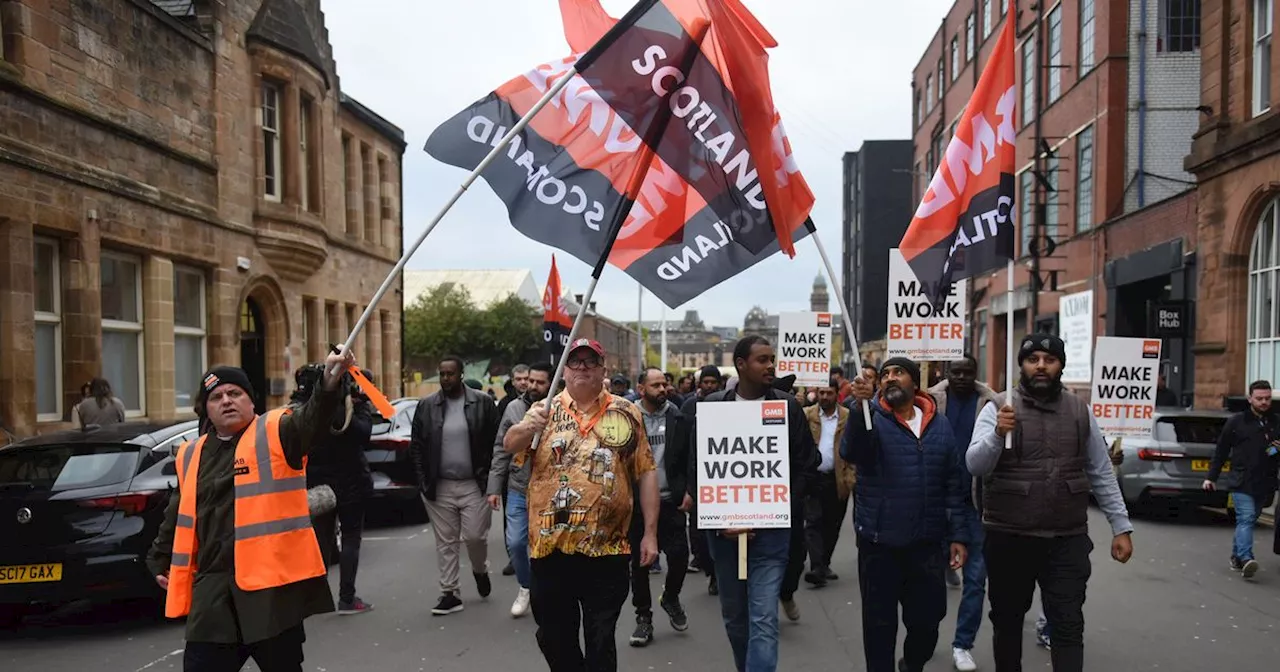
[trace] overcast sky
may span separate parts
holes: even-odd
[[[463,170],[437,162],[421,150],[434,128],[502,83],[537,64],[568,55],[556,0],[479,0],[463,3],[435,0],[321,0],[343,90],[404,129],[408,145],[404,159],[404,234],[407,244],[414,240],[467,174]],[[834,0],[744,0],[780,43],[770,54],[773,92],[800,167],[817,199],[812,215],[838,273],[843,246],[841,238],[842,156],[865,140],[910,138],[911,73],[952,0],[896,0],[889,2]],[[553,249],[519,235],[509,224],[503,204],[481,179],[474,184],[409,263],[409,269],[454,268],[529,268],[540,286],[545,282]],[[823,264],[812,242],[799,242],[794,260],[779,254],[666,315],[677,319],[687,309],[697,309],[709,326],[739,326],[753,304],[772,312],[807,309],[811,285]],[[612,266],[603,275],[596,296],[601,314],[620,320],[636,319],[637,283]],[[578,292],[585,290],[591,269],[565,253],[557,254],[564,286]],[[646,292],[642,317],[656,320],[663,304]],[[617,18],[632,4],[630,0],[603,0],[604,8]]]

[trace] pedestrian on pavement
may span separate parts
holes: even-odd
[[[1260,512],[1272,504],[1277,487],[1277,470],[1280,465],[1280,419],[1272,410],[1272,387],[1268,381],[1258,380],[1249,385],[1249,408],[1229,418],[1220,434],[1209,471],[1203,483],[1204,490],[1211,492],[1217,489],[1216,482],[1228,460],[1231,466],[1223,485],[1231,494],[1236,516],[1236,524],[1230,561],[1232,569],[1241,573],[1244,578],[1252,579],[1260,566],[1254,556],[1253,531]]]
[[[487,492],[489,506],[495,510],[505,498],[505,541],[519,588],[517,596],[511,608],[511,615],[517,618],[526,614],[530,606],[529,522],[527,503],[527,486],[532,462],[525,453],[518,458],[503,448],[505,437],[511,427],[523,420],[531,405],[546,398],[554,370],[548,362],[538,362],[526,368],[524,385],[525,392],[507,406],[495,438]]]
[[[705,534],[697,528],[697,507],[695,498],[693,507],[689,512],[689,538],[692,560],[689,566],[704,573],[708,579],[708,593],[713,596],[718,595],[719,591],[713,563]],[[702,366],[697,375],[696,390],[692,388],[681,406],[681,417],[687,419],[693,415],[693,405],[710,395],[720,391],[723,387],[724,381],[718,366]]]
[[[460,546],[465,544],[479,595],[483,598],[489,595],[492,587],[489,575],[487,539],[491,521],[491,511],[485,500],[494,441],[498,427],[496,406],[487,395],[463,383],[463,361],[456,356],[447,356],[437,365],[441,390],[419,401],[411,426],[410,456],[435,538],[442,594],[431,614],[439,616],[461,611],[464,607],[459,595]]]
[[[635,405],[605,391],[604,347],[586,338],[573,341],[565,356],[566,392],[556,396],[549,414],[545,403],[534,404],[523,420],[508,430],[503,448],[512,454],[531,450],[532,466],[527,490],[530,526],[531,596],[539,646],[552,672],[617,670],[616,625],[629,590],[630,527],[637,490],[645,528],[640,544],[642,566],[649,566],[657,557],[659,494],[658,476],[640,412]]]
[[[939,626],[946,613],[945,569],[964,566],[969,541],[964,479],[960,463],[964,456],[946,416],[938,413],[932,397],[922,389],[919,365],[903,356],[887,359],[880,371],[880,394],[874,394],[871,382],[860,376],[852,382],[853,398],[860,402],[871,402],[873,428],[856,421],[848,425],[841,449],[842,456],[856,466],[858,479],[855,509],[864,653],[868,672],[920,672],[933,655],[939,635]],[[906,632],[902,658],[895,663],[899,603]],[[950,551],[945,559],[938,549],[945,544]]]
[[[705,530],[717,578],[722,617],[738,671],[771,672],[778,666],[778,609],[790,555],[792,529],[743,529]],[[814,479],[819,462],[816,447],[799,402],[791,395],[772,388],[775,377],[775,350],[768,340],[757,334],[739,339],[733,350],[733,361],[738,374],[734,388],[710,394],[701,403],[772,400],[787,401],[789,435],[787,443],[791,474],[792,526],[803,530],[803,503],[808,484]],[[698,478],[696,454],[697,412],[701,404],[685,407],[693,413],[687,415],[687,486],[690,496],[696,495]],[[740,533],[749,536],[746,582],[738,579],[738,540]],[[798,607],[793,601],[782,605],[792,620],[799,619]]]
[[[660,495],[657,532],[658,550],[666,555],[668,561],[664,590],[659,599],[659,605],[667,614],[672,628],[681,633],[689,629],[688,619],[680,600],[689,560],[685,512],[691,508],[693,500],[686,488],[686,448],[676,442],[683,421],[676,406],[668,400],[669,384],[659,368],[647,368],[638,379],[640,398],[638,405],[655,464]],[[632,515],[630,538],[632,551],[631,577],[632,603],[636,611],[636,629],[628,641],[632,647],[643,647],[652,642],[654,635],[651,588],[648,573],[643,570],[640,550],[644,529],[643,517]],[[639,506],[638,497],[633,506]]]
[[[90,395],[79,402],[74,408],[73,416],[78,418],[78,428],[82,429],[94,425],[101,427],[120,423],[125,421],[125,406],[121,399],[115,396],[108,381],[103,378],[95,378],[89,383]]]
[[[337,557],[339,566],[339,591],[338,614],[355,615],[369,611],[374,607],[356,595],[355,582],[358,569],[366,505],[373,492],[373,482],[365,454],[371,433],[374,411],[371,403],[359,390],[349,376],[345,376],[342,384],[343,402],[326,425],[327,431],[320,434],[310,451],[306,468],[308,489],[327,485],[336,497],[336,509],[315,517],[314,526],[327,566],[330,558]],[[295,391],[290,400],[290,407],[296,410],[307,403],[323,380],[323,364],[311,364],[299,368],[295,373]],[[336,543],[339,529],[341,534],[340,552]]]
[[[1064,341],[1050,334],[1038,333],[1023,338],[1017,354],[1021,377],[1011,402],[1005,394],[979,412],[966,462],[973,476],[984,478],[981,507],[985,529],[984,558],[988,573],[994,653],[997,672],[1021,670],[1023,626],[1037,583],[1041,589],[1046,616],[1053,629],[1052,663],[1054,672],[1079,672],[1084,668],[1083,611],[1093,545],[1087,532],[1090,491],[1109,522],[1113,536],[1111,555],[1117,562],[1126,563],[1132,555],[1131,524],[1112,466],[1105,441],[1085,401],[1063,388],[1061,377],[1066,358]],[[1005,449],[1005,436],[1012,435],[1012,448]]]
[[[805,576],[806,581],[819,588],[839,578],[831,569],[831,561],[848,508],[849,498],[855,484],[856,472],[852,464],[844,460],[839,454],[850,413],[849,409],[838,404],[838,383],[831,377],[828,386],[816,388],[817,404],[805,408],[805,415],[811,432],[817,444],[820,457],[817,478],[805,501],[805,532],[811,570]]]
[[[981,483],[970,474],[964,459],[961,459],[962,480],[965,485],[965,504],[972,512],[964,518],[969,527],[969,547],[972,551],[963,567],[963,592],[957,614],[955,637],[952,644],[954,667],[960,672],[969,672],[977,669],[972,650],[982,621],[987,579],[982,550],[985,537],[980,515],[974,505],[981,499],[971,493],[980,491]],[[996,400],[996,394],[991,388],[977,380],[977,362],[967,355],[947,365],[947,379],[928,390],[936,404],[938,413],[946,417],[950,423],[958,446],[962,453],[966,451],[971,439],[978,412],[985,405]]]
[[[311,523],[305,478],[308,451],[320,442],[341,402],[341,375],[330,375],[329,371],[345,372],[354,360],[349,353],[328,355],[321,387],[302,407],[279,409],[254,417],[254,390],[244,370],[225,366],[215,367],[202,376],[196,402],[205,407],[211,431],[180,446],[175,461],[178,479],[146,563],[166,593],[165,613],[168,618],[186,617],[183,668],[187,672],[236,672],[252,657],[262,672],[302,672],[305,618],[334,610],[321,552]]]

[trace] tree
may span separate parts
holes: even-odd
[[[507,362],[517,361],[530,349],[538,348],[541,341],[541,331],[537,325],[538,312],[527,304],[514,293],[502,300],[494,303],[479,315],[480,337],[479,345],[484,349],[486,355],[498,357]]]
[[[483,310],[476,308],[467,289],[452,283],[443,283],[422,296],[405,310],[405,345],[410,356],[431,359],[451,354],[470,360],[500,358],[506,361],[518,361],[526,351],[540,346],[540,332],[537,326],[537,311],[513,294]]]

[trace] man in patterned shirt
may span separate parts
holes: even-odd
[[[604,348],[595,340],[579,339],[572,344],[566,356],[565,391],[554,398],[550,415],[544,403],[535,404],[521,422],[511,427],[504,440],[504,449],[516,455],[515,461],[533,460],[527,494],[532,581],[531,598],[539,645],[551,671],[617,670],[616,625],[630,588],[629,569],[631,551],[628,536],[633,509],[633,492],[638,491],[645,525],[640,548],[642,566],[650,566],[657,557],[658,477],[641,415],[635,405],[604,390]],[[586,651],[578,644],[585,638]]]

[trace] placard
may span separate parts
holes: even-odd
[[[779,315],[779,341],[777,351],[776,371],[778,376],[796,375],[795,386],[826,386],[830,378],[832,333],[832,313],[784,312]]]
[[[1061,379],[1063,383],[1085,384],[1091,382],[1093,370],[1092,363],[1093,330],[1094,326],[1093,290],[1062,296],[1059,301],[1060,335],[1064,342],[1066,358]]]
[[[903,356],[919,362],[956,360],[965,355],[965,335],[967,312],[967,280],[963,279],[952,284],[944,301],[935,313],[930,297],[935,293],[919,281],[898,248],[889,249],[889,275],[887,337],[887,357]]]
[[[791,523],[790,454],[788,436],[788,402],[781,400],[699,403],[697,410],[696,463],[698,472],[697,515],[700,529],[761,528],[789,528]]]
[[[1096,347],[1091,402],[1091,409],[1102,434],[1110,438],[1121,437],[1150,438],[1153,427],[1153,418],[1161,352],[1161,341],[1156,339],[1109,337],[1098,337]]]

